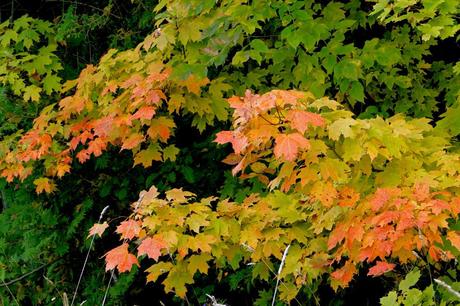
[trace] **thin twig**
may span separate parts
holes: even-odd
[[[282,270],[284,263],[286,259],[287,254],[290,247],[290,243],[286,248],[283,254],[282,258],[278,271],[277,275],[277,279],[275,288],[272,300],[272,304],[270,305],[274,306],[275,304],[276,296],[279,284],[280,278],[280,274]]]
[[[4,286],[6,287],[8,292],[9,292],[13,299],[16,303],[18,306],[20,305],[17,300],[16,298],[8,286],[2,278],[3,287]]]
[[[1,285],[0,283],[0,287],[7,286],[19,281],[34,273],[35,273],[45,267],[51,263],[46,263],[31,271],[26,273],[15,279],[11,280],[7,282],[3,281]]]
[[[110,278],[106,288],[102,303],[101,302],[101,306],[104,306],[106,301],[111,284],[115,272],[115,268],[113,269],[112,269]],[[143,199],[144,195],[142,195],[137,201],[134,210],[136,212],[139,206]],[[123,242],[126,242],[128,239],[124,238]],[[129,226],[128,231],[130,230],[131,226],[130,224],[130,228]]]
[[[110,288],[111,283],[114,276],[115,269],[114,268],[111,272],[111,276],[110,276],[108,284],[106,288],[106,289],[101,306],[104,306],[105,305],[108,294],[108,292]]]
[[[435,282],[441,286],[445,288],[457,298],[460,299],[460,293],[454,289],[449,285],[443,281],[439,279],[434,279]]]
[[[84,263],[80,273],[78,281],[73,295],[72,300],[70,305],[72,306],[74,303],[75,299],[77,295],[78,289],[80,284],[86,267],[89,257],[91,251],[96,235],[93,235],[90,244],[89,249],[88,249]],[[99,217],[98,223],[101,223],[103,216],[109,207],[107,204],[101,212],[101,213]]]

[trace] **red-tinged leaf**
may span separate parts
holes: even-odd
[[[417,201],[422,201],[426,200],[429,196],[430,193],[429,186],[427,183],[416,183],[414,187],[414,193],[413,191],[414,196]]]
[[[159,139],[164,142],[169,138],[171,134],[171,130],[175,127],[175,124],[173,120],[169,118],[165,117],[159,117],[153,119],[150,124],[150,128],[147,131],[147,133],[151,139]]]
[[[167,247],[167,243],[160,237],[149,237],[144,239],[141,243],[138,248],[138,256],[145,254],[150,258],[156,260],[154,261],[158,261],[158,259],[161,255],[161,250]]]
[[[296,129],[303,134],[308,129],[308,125],[317,126],[325,126],[325,120],[321,115],[301,110],[291,110],[286,114],[286,119],[291,122],[291,126]]]
[[[110,116],[106,116],[93,121],[91,123],[92,126],[94,131],[94,135],[101,137],[108,136],[112,131],[115,128],[114,123],[114,118]]]
[[[439,249],[432,245],[432,246],[429,247],[428,252],[428,253],[433,260],[435,261],[439,261],[440,252]]]
[[[275,142],[274,153],[277,158],[281,158],[289,161],[293,161],[297,156],[299,150],[304,150],[309,149],[310,145],[309,141],[299,133],[294,133],[290,134],[280,134],[275,138]]]
[[[99,235],[99,237],[101,237],[105,230],[108,226],[108,224],[109,223],[105,222],[101,224],[99,223],[94,224],[89,231],[89,233],[87,237],[88,238],[95,235]]]
[[[376,211],[383,207],[392,197],[399,195],[400,191],[396,188],[378,188],[374,195],[371,198],[370,203],[373,210]]]
[[[141,134],[136,134],[138,133],[130,135],[127,139],[126,138],[123,142],[122,148],[120,149],[124,150],[125,149],[130,150],[134,148],[144,141],[144,136]]]
[[[338,285],[342,287],[343,287],[347,286],[349,282],[353,279],[353,277],[356,272],[356,268],[354,264],[348,261],[347,261],[343,267],[331,273],[331,277],[340,284]]]
[[[216,139],[213,141],[219,144],[225,144],[233,141],[234,136],[233,135],[233,131],[222,131],[216,134]]]
[[[447,239],[451,242],[453,246],[459,250],[460,250],[460,236],[457,232],[453,231],[449,231],[447,234]]]
[[[117,268],[120,273],[130,271],[133,265],[139,266],[137,258],[133,254],[129,253],[128,248],[128,244],[124,243],[121,245],[111,250],[105,254],[106,266],[106,271],[113,270],[111,269]]]
[[[332,249],[344,239],[345,239],[346,235],[346,228],[347,226],[343,224],[338,224],[329,235],[328,244],[328,250],[330,250]]]
[[[368,276],[373,276],[373,277],[381,275],[394,269],[395,265],[396,264],[389,263],[385,261],[377,261],[375,265],[369,269]]]
[[[245,149],[248,144],[248,141],[246,137],[240,133],[235,132],[231,131],[222,131],[216,134],[216,138],[214,141],[219,144],[225,144],[230,142],[235,153],[236,154],[240,154]]]
[[[34,179],[34,184],[36,187],[36,192],[39,194],[43,192],[48,193],[49,193],[53,192],[56,188],[55,184],[50,179],[46,178],[39,178],[35,180]]]
[[[117,227],[116,232],[120,234],[121,235],[121,239],[131,239],[138,236],[138,235],[141,230],[141,223],[142,222],[130,219],[125,221],[124,221]]]
[[[131,117],[132,120],[137,119],[143,119],[148,120],[152,119],[155,114],[155,107],[151,106],[143,106],[137,111]]]
[[[86,161],[90,158],[90,154],[88,150],[86,149],[84,149],[79,152],[78,152],[76,156],[80,163],[84,163]]]
[[[101,155],[104,150],[105,150],[107,146],[107,142],[105,142],[103,138],[99,137],[93,140],[88,143],[88,150],[87,148],[88,154],[93,154],[97,157]]]
[[[105,96],[107,93],[112,92],[110,93],[115,93],[118,87],[118,85],[116,83],[112,82],[110,82],[103,90],[101,94],[103,96]]]

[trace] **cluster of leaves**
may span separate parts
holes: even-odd
[[[326,282],[335,288],[347,286],[359,271],[375,276],[425,259],[433,266],[442,270],[442,263],[460,254],[458,228],[453,225],[458,215],[459,165],[458,144],[450,138],[460,134],[460,71],[457,57],[451,57],[443,50],[456,47],[458,4],[454,1],[267,1],[209,0],[131,1],[131,11],[122,13],[122,2],[111,0],[88,4],[74,3],[57,18],[57,26],[29,17],[3,23],[0,29],[0,49],[7,58],[0,58],[0,77],[5,87],[0,93],[0,127],[0,174],[13,185],[0,185],[1,192],[37,191],[48,195],[30,196],[30,201],[48,207],[32,218],[22,212],[25,206],[3,205],[4,229],[0,238],[29,220],[37,226],[41,217],[47,220],[45,231],[19,233],[14,239],[30,242],[48,236],[26,260],[49,263],[62,256],[73,256],[85,248],[86,231],[104,200],[115,204],[114,216],[125,214],[127,202],[134,200],[138,191],[156,185],[162,191],[185,184],[200,197],[219,194],[216,186],[225,178],[220,196],[194,200],[196,195],[177,189],[168,190],[164,199],[153,188],[140,196],[132,216],[117,228],[124,243],[106,254],[108,269],[129,270],[145,255],[159,262],[148,270],[150,281],[162,280],[166,289],[185,297],[187,286],[198,280],[215,283],[202,274],[216,271],[218,280],[227,275],[233,289],[245,278],[271,283],[264,288],[274,288],[273,276],[279,276],[281,298],[288,301],[302,294],[311,299],[318,285]],[[97,304],[104,284],[96,260],[82,290],[89,303]],[[59,287],[69,291],[80,265],[65,267],[61,264],[48,269]],[[234,152],[224,160],[240,178],[219,169],[217,158],[224,153],[208,140],[217,132],[216,143],[231,143]],[[136,268],[127,276],[121,276],[111,293],[119,298],[135,280]],[[25,272],[22,259],[0,269],[11,279]],[[42,291],[31,299],[33,304],[52,303],[38,277],[30,279]],[[59,228],[66,227],[67,234],[61,250],[53,245]],[[79,75],[77,79],[60,85],[58,55],[64,59],[64,80]],[[233,130],[219,132],[229,113],[233,109]],[[259,304],[266,304],[272,298],[270,292],[259,289]],[[200,137],[189,129],[195,126],[207,140],[191,145],[191,138]],[[21,301],[28,298],[25,287],[19,284],[14,288]],[[273,272],[289,247],[280,276]],[[13,248],[3,248],[5,259],[16,254]],[[79,71],[84,63],[93,63],[104,53],[98,64]],[[39,100],[44,103],[18,103],[14,95],[24,100]],[[56,51],[55,37],[62,41],[63,53]],[[23,215],[15,226],[9,216]],[[101,233],[105,226],[93,228],[92,234]],[[147,168],[159,161],[154,174]],[[247,88],[268,94],[254,95]],[[125,51],[103,49],[109,45]],[[284,91],[295,87],[302,91]],[[245,97],[225,98],[233,94]],[[81,204],[81,198],[93,198]],[[255,284],[246,280],[248,288]]]
[[[451,37],[455,37],[460,30],[460,25],[457,16],[460,8],[460,4],[456,1],[449,0],[445,1],[432,1],[428,0],[416,1],[404,1],[398,0],[392,1],[374,0],[376,3],[373,8],[373,14],[377,14],[379,20],[386,24],[391,23],[399,22],[403,20],[407,20],[411,26],[422,33],[422,39],[426,41],[435,38],[439,38],[443,39]]]
[[[401,23],[394,27],[383,28],[377,22],[378,6],[372,11],[361,1],[319,3],[312,1],[303,2],[263,1],[244,3],[237,1],[223,1],[217,4],[212,1],[175,1],[174,5],[159,4],[156,9],[159,38],[155,44],[173,66],[177,74],[186,75],[192,72],[201,76],[217,75],[213,79],[229,83],[237,94],[243,94],[246,88],[254,88],[262,92],[275,88],[285,89],[294,88],[313,92],[317,96],[337,96],[337,100],[347,102],[366,117],[373,116],[377,113],[386,116],[394,112],[402,112],[417,116],[432,116],[438,109],[443,90],[444,78],[444,72],[452,70],[453,65],[441,61],[442,69],[430,56],[430,48],[436,44],[436,40],[421,40],[422,32],[412,32],[409,24]],[[458,10],[455,5],[447,5],[450,12]]]
[[[26,101],[30,101],[39,102],[41,94],[49,95],[55,92],[59,92],[61,88],[61,80],[57,73],[62,69],[61,61],[56,54],[57,44],[55,40],[55,32],[51,23],[41,20],[32,18],[27,16],[24,16],[13,21],[8,20],[0,24],[0,83],[8,87],[15,95],[20,96]]]
[[[432,285],[428,286],[422,291],[416,288],[411,288],[419,281],[421,274],[419,270],[415,269],[408,273],[404,279],[399,283],[398,287],[398,291],[391,291],[387,296],[380,298],[380,303],[382,306],[399,305],[409,306],[410,305],[436,305],[435,292]]]
[[[276,260],[281,260],[285,247],[290,246],[285,265],[280,276],[284,285],[280,289],[280,298],[287,300],[294,299],[301,288],[328,271],[331,276],[331,284],[334,288],[347,286],[364,262],[374,265],[369,270],[368,275],[377,276],[394,269],[398,263],[416,262],[419,252],[434,262],[452,259],[454,255],[442,249],[445,236],[455,248],[460,249],[460,234],[456,231],[448,231],[448,221],[456,219],[459,212],[460,199],[457,195],[459,171],[459,154],[446,152],[448,135],[440,135],[423,119],[405,120],[399,115],[386,119],[353,119],[350,112],[342,110],[337,102],[327,98],[315,99],[310,93],[274,91],[260,96],[247,92],[245,98],[233,97],[229,102],[234,109],[234,130],[218,132],[216,139],[217,143],[231,143],[234,151],[225,161],[234,165],[233,174],[242,172],[241,178],[257,177],[271,190],[280,189],[263,197],[254,194],[247,197],[241,205],[225,200],[215,204],[216,198],[207,198],[198,203],[187,200],[195,194],[175,189],[166,192],[166,199],[159,199],[156,187],[140,194],[140,198],[134,205],[134,215],[116,229],[124,243],[106,254],[107,270],[117,267],[120,272],[129,270],[137,261],[136,256],[129,253],[127,240],[139,237],[138,256],[146,255],[157,261],[162,254],[164,260],[148,269],[147,281],[156,281],[161,274],[170,272],[163,282],[165,289],[183,297],[196,272],[207,273],[209,260],[220,269],[238,269],[241,264],[253,264],[253,277],[268,280]]]

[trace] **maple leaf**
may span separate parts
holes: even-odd
[[[144,137],[143,135],[138,133],[133,133],[135,134],[131,134],[128,138],[123,141],[123,146],[122,144],[121,150],[128,149],[126,150],[130,150],[134,148],[144,141]]]
[[[447,239],[451,242],[453,246],[459,250],[460,250],[460,236],[457,232],[453,231],[449,231],[447,234]]]
[[[222,131],[216,134],[216,139],[213,141],[219,144],[231,143],[235,154],[240,154],[246,148],[248,144],[248,140],[245,136],[240,133],[235,132],[231,131]]]
[[[39,194],[43,192],[49,193],[53,192],[56,188],[56,185],[48,178],[42,178],[44,177],[36,179],[34,182],[33,182],[36,187],[36,192]]]
[[[195,194],[191,192],[185,191],[183,191],[181,187],[181,189],[174,188],[166,192],[166,197],[168,201],[172,201],[182,203],[184,203],[188,201],[188,198],[195,196]]]
[[[129,253],[128,248],[128,243],[123,243],[123,244],[111,250],[105,254],[106,266],[106,271],[113,270],[111,269],[117,268],[120,273],[130,271],[133,265],[139,266],[138,260],[133,254]]]
[[[108,94],[106,93],[112,92],[110,93],[115,93],[118,87],[118,85],[117,84],[113,82],[109,82],[105,88],[103,90],[101,94],[101,96],[104,96]]]
[[[161,141],[165,142],[170,137],[171,133],[171,129],[175,127],[175,124],[173,120],[169,118],[165,117],[158,117],[153,119],[150,123],[150,127],[147,131],[147,133],[151,139],[155,139],[159,138]]]
[[[355,135],[351,127],[352,126],[357,124],[357,121],[351,118],[341,118],[330,124],[328,129],[329,131],[329,135],[330,139],[337,141],[340,137],[342,135],[346,138],[353,138]]]
[[[375,265],[369,269],[368,276],[373,276],[373,277],[381,275],[394,269],[395,265],[396,264],[389,263],[385,261],[377,261]]]
[[[101,237],[103,233],[108,226],[108,224],[109,223],[105,222],[101,224],[99,223],[94,224],[89,231],[89,233],[87,237],[88,238],[97,234],[100,238]]]
[[[100,156],[105,149],[107,145],[107,143],[103,138],[99,137],[93,140],[88,143],[88,150],[87,148],[88,154],[89,154],[93,153],[96,157]]]
[[[137,236],[141,230],[141,222],[136,220],[128,219],[128,220],[121,222],[121,224],[117,227],[116,232],[120,234],[121,235],[121,239],[131,239]]]
[[[275,139],[274,153],[277,158],[283,158],[288,161],[293,161],[296,157],[300,149],[309,149],[310,145],[309,141],[299,133],[292,133],[290,134],[282,134],[278,135]]]
[[[90,152],[86,149],[79,151],[76,156],[80,163],[84,163],[86,161],[90,158]]]
[[[173,268],[173,264],[170,262],[159,262],[146,269],[146,272],[148,272],[147,278],[147,282],[155,282],[158,278],[161,275],[168,272]]]
[[[414,197],[417,201],[422,201],[426,200],[429,196],[430,192],[428,183],[424,183],[420,182],[420,183],[415,184],[413,193]]]
[[[373,210],[376,211],[380,209],[393,197],[399,195],[400,191],[396,188],[378,188],[375,193],[371,198],[370,203]]]
[[[347,285],[352,279],[354,275],[356,272],[356,268],[354,264],[349,261],[347,261],[343,267],[331,273],[331,277],[336,281],[339,283],[337,284],[330,283],[335,288],[337,288],[337,285],[343,287]]]
[[[56,173],[59,178],[63,177],[66,173],[70,172],[70,166],[69,164],[65,164],[59,163],[56,167]]]
[[[304,134],[307,129],[309,124],[313,126],[325,126],[325,120],[321,115],[301,110],[291,110],[286,114],[286,119],[291,122],[291,126],[295,129]]]
[[[211,255],[209,254],[203,253],[205,254],[196,255],[192,255],[188,260],[189,266],[188,264],[187,270],[192,274],[193,274],[197,271],[202,272],[200,273],[206,274],[208,270],[209,266],[207,262],[212,259]]]
[[[131,118],[132,120],[137,119],[141,119],[150,120],[155,114],[155,108],[152,106],[143,106],[132,115]]]
[[[187,87],[188,91],[197,95],[199,95],[201,90],[201,87],[208,84],[209,83],[209,79],[207,78],[201,79],[197,79],[195,75],[191,74],[185,81],[181,82]]]
[[[167,243],[160,237],[149,237],[144,239],[141,243],[138,248],[138,256],[145,254],[152,259],[153,259],[158,262],[158,259],[161,255],[161,251],[162,249],[167,247]]]
[[[135,155],[134,160],[134,165],[142,164],[145,168],[149,167],[152,165],[153,161],[160,161],[162,160],[162,156],[159,150],[159,146],[157,145],[150,145],[147,149],[140,151]]]

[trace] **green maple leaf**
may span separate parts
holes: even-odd
[[[160,153],[158,144],[153,144],[155,145],[150,145],[148,148],[137,153],[134,158],[134,165],[142,164],[145,167],[149,167],[152,165],[153,161],[161,161],[162,159],[161,153]]]
[[[31,85],[24,88],[24,92],[23,96],[25,101],[29,101],[29,100],[33,101],[38,102],[40,98],[40,94],[42,90],[41,88],[35,85]]]
[[[18,39],[18,33],[10,29],[7,29],[1,36],[1,44],[3,47],[7,47],[10,43],[11,41],[15,41],[15,43]]]
[[[168,292],[174,291],[179,297],[184,298],[186,294],[187,290],[186,288],[186,284],[193,284],[193,274],[186,270],[183,262],[178,262],[176,266],[171,269],[167,277],[163,282],[163,284],[165,287],[165,291]]]
[[[61,83],[60,85],[61,78],[55,75],[47,74],[45,78],[43,80],[43,88],[46,94],[48,94],[48,95],[59,90],[61,85]]]
[[[192,255],[188,260],[188,264],[187,269],[191,274],[195,274],[196,270],[204,274],[206,274],[208,270],[209,266],[207,262],[213,258],[210,254],[201,254],[199,255]]]
[[[352,98],[360,102],[364,102],[364,88],[361,83],[362,82],[356,81],[351,83],[353,84],[352,85],[349,93]]]
[[[351,118],[341,118],[332,123],[329,127],[329,135],[330,139],[337,141],[340,137],[342,135],[346,138],[353,138],[355,135],[351,127],[357,124],[357,121]]]
[[[22,41],[26,49],[31,49],[30,48],[34,43],[35,42],[39,41],[40,37],[38,33],[35,31],[31,29],[26,29],[20,33],[18,39],[18,41]]]
[[[177,156],[180,151],[177,147],[173,145],[170,145],[163,149],[163,159],[164,161],[169,160],[173,162],[175,161]]]

